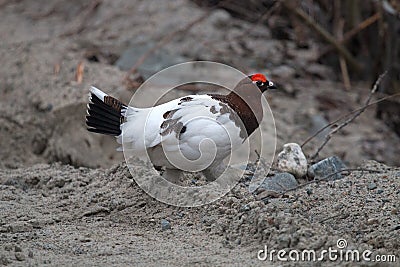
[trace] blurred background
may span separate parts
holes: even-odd
[[[398,1],[326,0],[291,1],[185,0],[162,1],[120,0],[53,1],[35,0],[2,0],[0,4],[0,96],[0,168],[16,168],[42,162],[60,162],[76,166],[107,167],[123,160],[122,154],[115,152],[116,144],[114,138],[87,133],[84,120],[89,85],[94,85],[127,103],[141,83],[159,70],[177,63],[195,60],[209,60],[225,63],[249,74],[256,72],[264,73],[279,85],[280,90],[269,94],[268,99],[276,121],[279,151],[283,143],[294,142],[301,144],[311,135],[330,122],[362,106],[365,102],[377,77],[384,71],[388,71],[371,101],[400,92],[400,5]],[[400,166],[400,97],[393,97],[368,108],[360,117],[336,134],[321,152],[320,157],[337,155],[350,165],[356,165],[367,159],[372,159],[392,165]],[[313,154],[329,132],[330,127],[303,147],[308,155]],[[176,90],[176,96],[200,92],[201,88],[184,86]]]

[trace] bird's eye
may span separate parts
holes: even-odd
[[[259,87],[263,86],[265,84],[261,81],[256,81],[256,85]]]
[[[269,85],[270,87],[274,86],[274,83],[270,81],[269,80]]]

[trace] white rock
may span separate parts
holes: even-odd
[[[279,170],[283,172],[287,172],[292,174],[298,178],[305,176],[307,172],[307,161],[305,156],[301,148],[298,144],[294,143],[288,143],[283,146],[283,151],[278,154],[277,161],[277,165]]]

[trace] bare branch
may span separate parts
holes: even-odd
[[[316,158],[321,150],[325,147],[325,145],[329,142],[333,135],[346,126],[363,113],[366,109],[370,103],[372,96],[377,90],[379,86],[379,85],[386,74],[387,72],[386,70],[384,73],[380,75],[374,84],[365,103],[362,107],[362,108],[357,111],[354,115],[342,123],[332,130],[331,131],[325,138],[324,142],[319,146],[317,150],[310,158],[312,160]]]
[[[298,16],[302,21],[314,30],[324,39],[329,43],[334,46],[337,50],[355,70],[359,71],[363,68],[361,64],[356,60],[346,47],[345,47],[339,42],[327,31],[323,28],[312,18],[308,15],[302,10],[293,6],[291,1],[284,1],[283,3],[286,8],[291,12]]]
[[[317,132],[310,136],[303,142],[301,146],[302,148],[314,138],[326,129],[334,125],[340,121],[361,110],[365,108],[367,108],[382,102],[388,99],[398,96],[400,96],[400,93],[396,93],[379,99],[378,100],[368,104],[367,106],[363,106],[352,111],[346,114],[331,122],[317,131]]]
[[[308,185],[319,182],[328,180],[328,179],[337,174],[345,172],[357,172],[355,171],[374,173],[381,173],[385,171],[383,170],[368,169],[360,168],[346,168],[348,169],[343,169],[330,174],[320,179],[316,179],[309,181],[305,183],[300,184],[294,188],[288,189],[285,191],[279,194],[279,196],[282,196],[289,192],[294,191],[295,191],[300,188],[302,188]]]

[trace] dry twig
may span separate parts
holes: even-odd
[[[375,13],[375,14],[361,22],[354,28],[348,32],[346,32],[341,40],[339,40],[339,43],[343,45],[353,38],[354,36],[374,23],[380,18],[380,14],[379,13]],[[336,48],[331,45],[320,52],[318,58],[320,58],[324,56],[328,53],[334,50]]]
[[[318,135],[326,129],[334,125],[340,121],[361,110],[377,104],[382,102],[388,99],[398,96],[400,96],[400,93],[396,93],[379,99],[378,100],[368,104],[367,106],[363,106],[352,111],[342,116],[326,125],[320,129],[315,133],[307,138],[302,144],[301,146],[302,148],[309,142]]]
[[[365,111],[367,107],[370,103],[372,96],[377,90],[379,85],[386,74],[387,72],[386,70],[384,73],[380,75],[374,84],[365,103],[362,108],[357,111],[354,115],[342,123],[332,130],[330,132],[325,138],[324,142],[319,146],[317,150],[310,158],[312,160],[316,158],[321,150],[322,150],[332,137],[333,135],[346,126],[359,116]]]
[[[376,173],[380,173],[384,171],[382,170],[369,169],[359,168],[346,168],[348,169],[343,169],[330,174],[320,179],[316,179],[300,184],[297,186],[293,188],[285,190],[285,191],[279,194],[279,196],[283,196],[289,192],[295,191],[300,188],[302,188],[308,185],[319,182],[328,180],[330,177],[335,176],[335,175],[340,173],[347,172],[350,174],[350,172],[354,172],[359,171],[363,172]]]
[[[81,84],[83,80],[84,68],[84,62],[81,61],[77,66],[76,72],[75,75],[75,81],[79,84]]]
[[[335,1],[333,2],[334,6],[334,26],[335,30],[334,31],[337,38],[337,39],[342,40],[343,38],[343,30],[345,21],[344,20],[341,16],[341,2],[339,1]],[[351,85],[347,66],[345,58],[341,55],[339,57],[339,62],[341,70],[342,77],[345,89],[349,90],[351,89]]]
[[[318,24],[314,19],[307,15],[304,11],[299,8],[297,8],[293,5],[291,1],[284,1],[283,4],[286,9],[293,13],[297,16],[306,24],[318,33],[324,39],[329,43],[335,47],[336,49],[346,60],[354,69],[358,71],[362,70],[362,66],[353,56],[346,47],[345,47],[339,42],[327,31]]]

